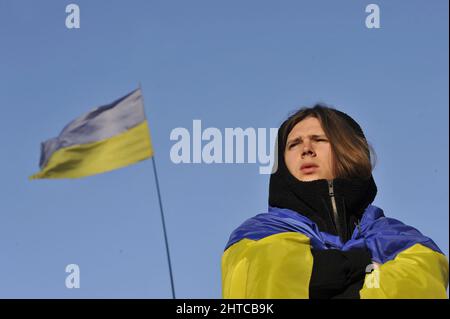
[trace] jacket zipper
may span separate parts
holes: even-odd
[[[333,213],[333,217],[335,226],[338,236],[341,236],[341,232],[339,222],[338,215],[335,198],[334,193],[334,187],[332,179],[331,181],[328,181],[329,189],[329,195],[331,200],[331,204]]]

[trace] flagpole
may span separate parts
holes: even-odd
[[[161,197],[158,177],[156,168],[155,155],[153,151],[152,159],[153,169],[156,184],[158,199],[160,210],[163,229],[163,231],[165,242],[166,253],[168,262],[170,278],[172,295],[172,298],[175,299],[175,293],[172,268],[170,256],[169,249],[167,233],[166,228],[162,202]],[[144,101],[141,84],[139,81],[139,88],[141,91],[142,99],[144,103]]]
[[[156,184],[157,190],[160,209],[162,222],[165,241],[165,244],[168,262],[169,268],[170,277],[172,294],[173,299],[175,299],[175,294],[173,277],[171,263],[170,255],[169,251],[167,234],[165,224],[163,209],[160,192],[159,183],[157,173],[155,160],[155,156],[153,154],[152,158],[153,168]]]

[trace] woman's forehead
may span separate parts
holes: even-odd
[[[304,119],[296,124],[288,134],[288,138],[294,136],[298,137],[313,135],[323,135],[324,133],[320,122],[317,118],[313,117],[309,117],[305,119]]]

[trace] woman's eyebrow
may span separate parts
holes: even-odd
[[[309,138],[313,139],[318,138],[326,138],[326,135],[322,134],[311,134],[313,135],[309,135]],[[293,138],[289,140],[288,140],[287,144],[298,141],[300,141],[303,139],[299,136],[294,138]]]

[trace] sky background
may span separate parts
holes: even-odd
[[[259,175],[259,164],[173,164],[170,158],[170,131],[181,126],[192,132],[192,120],[201,119],[203,128],[277,128],[289,113],[300,107],[322,102],[346,112],[359,122],[379,158],[373,174],[379,190],[374,204],[382,208],[386,215],[410,224],[435,241],[448,257],[449,211],[448,1],[376,1],[380,8],[381,29],[368,29],[365,25],[367,1],[267,1],[257,0],[203,1],[73,0],[81,9],[81,29],[67,29],[65,8],[71,1],[42,1],[0,0],[0,168],[0,298],[171,298],[170,283],[152,162],[148,160],[113,172],[76,180],[28,180],[28,176],[39,170],[40,143],[57,135],[68,122],[98,106],[109,103],[135,89],[141,81],[149,121],[164,208],[177,298],[221,298],[221,255],[231,231],[248,218],[267,211],[269,175]],[[67,289],[65,266],[74,263],[80,266],[81,274],[80,289]]]

